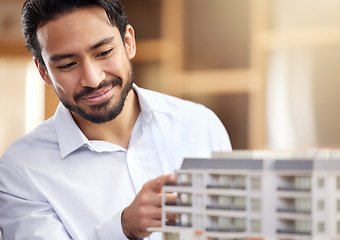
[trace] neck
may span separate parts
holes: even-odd
[[[125,148],[126,149],[128,148],[133,128],[140,112],[140,108],[137,96],[133,89],[129,93],[126,99],[123,110],[116,118],[108,122],[100,124],[96,124],[91,122],[84,119],[78,115],[73,113],[72,114],[76,122],[86,137],[90,140],[97,140],[110,142],[116,144]]]

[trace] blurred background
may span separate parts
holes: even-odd
[[[265,149],[292,150],[310,148],[340,148],[340,142],[340,1],[336,0],[196,0],[121,0],[129,16],[129,22],[135,27],[137,42],[137,56],[133,61],[135,73],[135,81],[140,86],[201,103],[209,107],[219,116],[229,133],[234,149]],[[1,80],[0,97],[0,155],[16,139],[23,135],[45,119],[53,115],[58,101],[52,89],[44,85],[33,64],[31,55],[25,49],[20,29],[20,12],[23,0],[0,0],[0,76]]]

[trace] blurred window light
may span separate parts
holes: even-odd
[[[39,74],[39,73],[34,64],[33,61],[30,61],[27,66],[26,70],[25,93],[25,131],[26,133],[30,131],[40,124],[44,119],[45,100],[44,87],[44,83]]]

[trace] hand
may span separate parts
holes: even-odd
[[[161,227],[162,223],[162,213],[161,209],[162,199],[162,193],[161,195],[162,188],[167,182],[176,183],[176,176],[172,174],[168,175],[163,175],[146,183],[145,183],[143,187],[134,200],[131,205],[124,209],[122,216],[122,225],[123,231],[127,238],[131,239],[144,238],[150,235],[152,233],[148,231],[147,232],[147,228],[154,227]],[[172,202],[176,202],[176,195],[172,194],[167,194],[166,201]]]

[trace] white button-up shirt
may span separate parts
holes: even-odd
[[[134,127],[128,150],[109,142],[88,140],[78,127],[68,110],[60,104],[54,116],[45,122],[32,132],[15,143],[7,150],[0,160],[0,228],[3,232],[4,240],[21,239],[53,239],[57,240],[72,239],[84,240],[89,239],[126,239],[121,229],[121,213],[133,200],[145,182],[164,174],[170,173],[179,168],[184,157],[209,157],[213,151],[231,151],[231,145],[226,131],[214,113],[201,105],[140,88],[134,85],[141,107],[141,112]],[[149,238],[153,240],[161,237],[160,233],[153,233]]]

